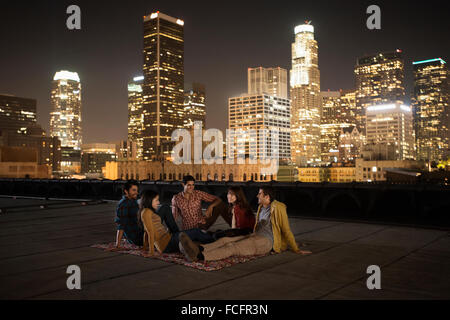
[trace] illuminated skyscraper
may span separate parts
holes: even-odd
[[[144,120],[142,90],[142,86],[144,78],[143,76],[137,76],[139,77],[134,77],[132,82],[128,83],[128,140],[136,143],[137,153],[138,160],[143,158],[143,139],[142,137],[144,125]]]
[[[292,45],[292,68],[290,72],[291,122],[291,147],[292,161],[301,166],[313,165],[320,161],[320,150],[319,146],[320,132],[320,74],[318,66],[318,47],[317,42],[314,38],[314,28],[308,21],[305,24],[295,27],[295,41]]]
[[[354,70],[356,78],[356,102],[357,108],[361,113],[359,116],[362,121],[358,121],[358,130],[365,135],[365,130],[364,126],[365,122],[364,118],[367,107],[379,104],[394,103],[404,103],[405,96],[404,75],[404,63],[401,50],[398,49],[394,52],[381,53],[374,55],[366,56],[358,59]]]
[[[320,155],[322,164],[327,164],[339,161],[339,140],[342,130],[354,126],[354,121],[351,121],[348,115],[348,109],[346,104],[341,103],[341,91],[326,91],[320,92],[321,100],[321,111],[320,134]]]
[[[343,120],[341,121],[353,124],[360,128],[364,125],[361,125],[362,121],[364,120],[361,114],[360,110],[356,104],[356,90],[340,90],[340,118]]]
[[[414,160],[414,135],[412,113],[411,108],[405,105],[396,103],[397,104],[374,105],[366,108],[366,141],[367,145],[376,147],[381,153],[386,149],[384,160]]]
[[[144,116],[143,127],[143,159],[148,160],[156,156],[169,156],[172,149],[171,136],[174,129],[183,128],[187,121],[184,110],[184,24],[182,20],[171,17],[158,11],[144,17],[143,71],[144,79],[142,88],[143,92],[143,112]]]
[[[290,101],[287,99],[270,96],[266,94],[245,94],[239,97],[234,97],[229,99],[229,109],[228,116],[230,129],[238,130],[239,129],[243,130],[247,133],[242,135],[236,130],[236,143],[238,150],[237,152],[242,151],[246,155],[255,155],[257,159],[265,159],[266,156],[271,156],[272,149],[270,136],[267,136],[267,149],[263,148],[261,141],[263,138],[260,134],[260,130],[279,130],[279,138],[278,145],[279,159],[286,163],[291,158],[290,147]]]
[[[206,118],[206,101],[205,86],[199,83],[192,83],[192,89],[185,91],[184,98],[184,109],[185,115],[187,120],[186,127],[192,127],[195,121],[201,121],[204,129]]]
[[[414,74],[414,93],[413,102],[414,124],[416,135],[417,156],[418,160],[438,161],[448,156],[449,143],[450,139],[449,134],[450,121],[449,96],[449,86],[448,69],[445,61],[439,58],[421,61],[413,62]]]
[[[274,97],[278,97],[288,99],[287,86],[287,70],[279,67],[271,68],[256,67],[258,68],[248,68],[248,94],[262,94],[264,93]]]
[[[69,147],[75,150],[81,150],[82,139],[81,116],[81,85],[79,76],[76,72],[62,71],[58,71],[53,78],[51,96],[52,111],[50,114],[50,135],[54,137],[58,137],[61,142],[61,147]]]

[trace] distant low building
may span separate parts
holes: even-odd
[[[58,172],[60,170],[61,160],[61,151],[60,140],[56,137],[51,137],[47,136],[44,130],[38,125],[35,125],[28,127],[21,133],[17,133],[10,131],[0,130],[0,146],[19,147],[23,147],[34,148],[37,152],[37,161],[38,165],[47,165],[49,169],[50,174]]]
[[[116,148],[116,144],[100,143],[93,143],[89,144],[82,144],[81,167],[81,173],[91,178],[102,178],[103,176],[102,168],[104,167],[107,161],[113,161],[117,159]]]
[[[387,169],[401,168],[410,169],[424,169],[424,163],[422,162],[411,160],[372,160],[356,159],[356,181],[359,182],[387,181]]]
[[[325,167],[299,167],[298,170],[298,180],[302,182],[313,182],[317,183],[326,181],[328,180],[327,173],[328,173]]]
[[[38,153],[35,148],[25,147],[16,147],[0,146],[0,177],[5,178],[38,178],[47,179],[51,177],[48,166],[44,164],[38,164]]]
[[[318,183],[322,182],[337,183],[348,183],[352,182],[356,180],[356,171],[355,167],[347,167],[343,166],[339,167],[312,167],[298,168],[299,176],[299,181],[304,182],[313,182]]]
[[[114,180],[117,179],[155,180],[170,181],[181,181],[184,176],[189,174],[199,181],[236,181],[240,182],[253,181],[267,182],[277,179],[277,174],[262,174],[262,168],[268,167],[266,165],[256,164],[249,164],[246,158],[246,164],[214,164],[210,165],[200,164],[181,164],[177,165],[170,161],[138,161],[134,160],[112,161],[107,161],[103,170],[106,179]]]

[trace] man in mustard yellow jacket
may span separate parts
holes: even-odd
[[[198,246],[193,243],[187,236],[180,235],[180,242],[182,251],[189,260],[194,261],[205,261],[218,260],[233,256],[259,255],[268,253],[272,250],[279,253],[288,249],[288,246],[294,253],[307,254],[312,252],[300,250],[290,229],[288,218],[286,211],[286,205],[274,199],[274,192],[272,188],[268,187],[261,187],[257,196],[259,205],[256,220],[256,224],[253,233],[246,236],[232,237],[224,237],[215,242]]]
[[[292,233],[290,227],[285,204],[274,199],[274,190],[270,187],[264,187],[259,190],[258,196],[257,194],[259,204],[254,231],[258,229],[258,224],[263,225],[259,232],[271,238],[273,243],[272,248],[275,252],[279,253],[288,249],[288,245],[293,252],[300,253],[310,253],[306,251],[299,250],[293,234]]]

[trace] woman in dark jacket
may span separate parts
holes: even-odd
[[[231,229],[222,231],[218,231],[213,234],[213,236],[216,240],[223,237],[231,237],[245,235],[253,232],[254,227],[255,223],[255,216],[249,204],[241,187],[229,187],[227,197],[229,205],[229,215],[232,219]]]

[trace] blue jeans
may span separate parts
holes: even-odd
[[[205,231],[198,228],[193,228],[195,229],[192,229],[181,231],[187,234],[192,241],[197,241],[203,244],[210,243],[215,241],[214,239],[210,234]],[[166,248],[163,253],[170,253],[179,252],[179,236],[180,232],[175,232],[177,233],[173,233],[171,238]]]

